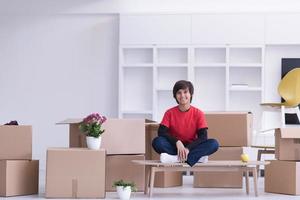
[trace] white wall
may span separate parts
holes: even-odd
[[[68,130],[66,126],[60,125],[55,125],[55,123],[68,117],[82,117],[92,112],[98,112],[109,117],[117,117],[118,93],[118,23],[119,19],[117,15],[53,15],[45,16],[41,15],[35,16],[30,15],[16,16],[9,15],[0,17],[0,66],[1,70],[0,77],[0,124],[16,119],[21,124],[33,124],[33,157],[41,160],[41,168],[44,168],[44,160],[47,146],[68,146]]]

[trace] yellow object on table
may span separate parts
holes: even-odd
[[[248,154],[243,153],[242,155],[241,153],[241,161],[244,162],[248,162],[249,161],[249,157]]]

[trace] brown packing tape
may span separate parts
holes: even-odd
[[[72,198],[77,198],[78,194],[77,196],[78,190],[78,183],[77,179],[72,179]]]

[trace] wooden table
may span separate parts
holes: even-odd
[[[226,160],[222,161],[209,161],[206,163],[198,163],[191,167],[185,163],[162,163],[157,160],[133,160],[133,162],[140,165],[144,165],[150,167],[148,174],[146,175],[145,194],[149,194],[149,197],[151,197],[153,192],[154,181],[156,172],[175,171],[212,171],[216,172],[224,171],[228,172],[229,171],[240,171],[244,172],[245,176],[246,189],[246,193],[249,194],[249,172],[253,173],[254,186],[255,196],[258,196],[257,185],[257,172],[256,167],[260,165],[266,165],[271,162],[265,161],[251,161],[247,162]]]

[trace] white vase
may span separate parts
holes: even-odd
[[[121,186],[117,186],[116,189],[117,189],[117,193],[118,195],[121,200],[128,200],[130,199],[131,191],[131,186],[127,186],[125,187]]]
[[[101,143],[101,137],[96,138],[94,137],[86,136],[87,146],[89,149],[98,150],[100,149]]]

